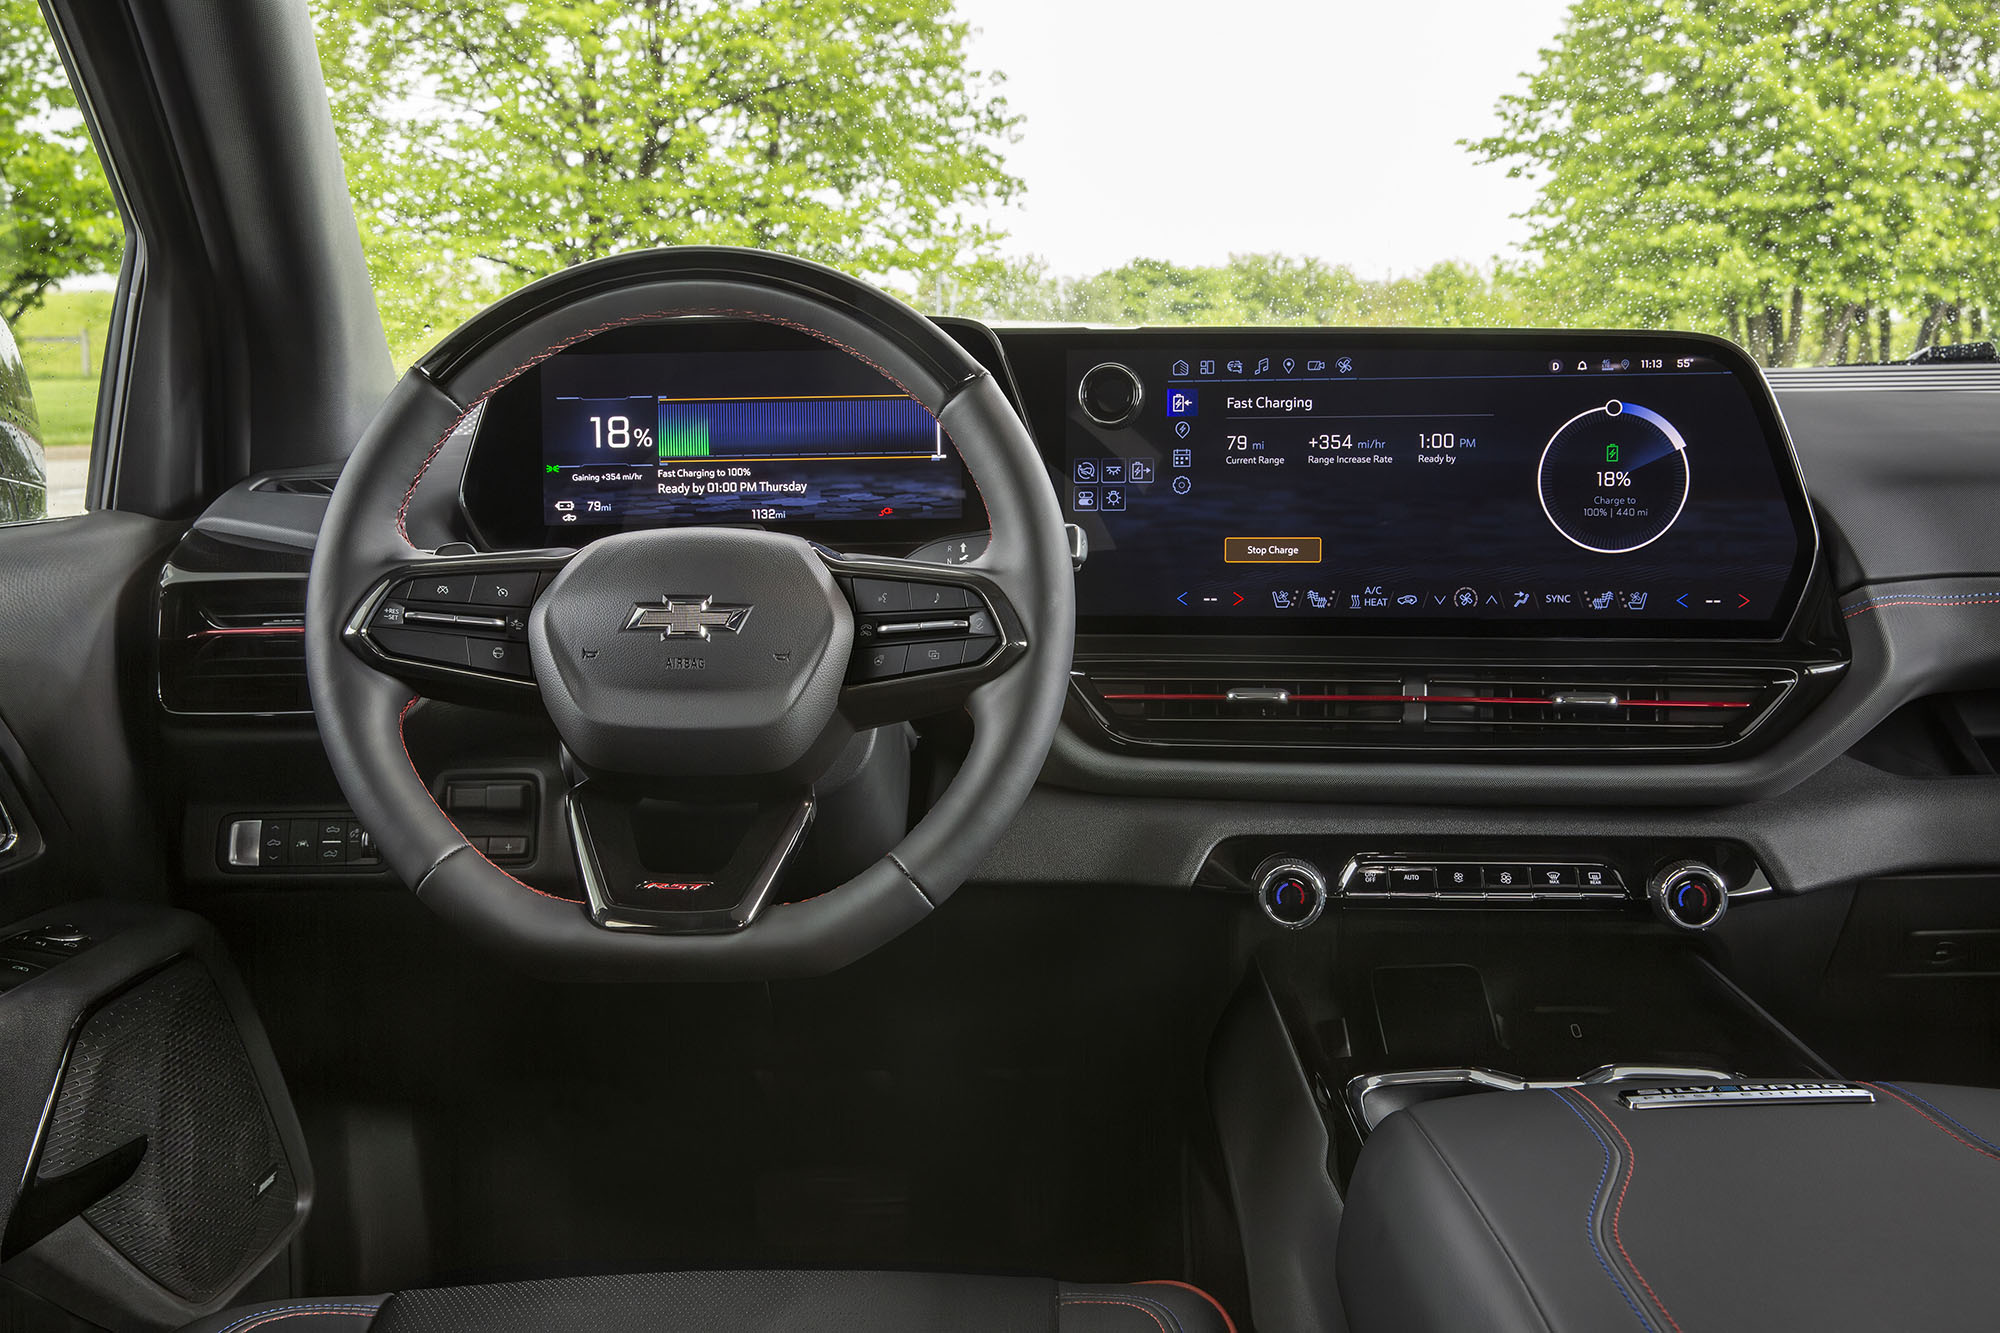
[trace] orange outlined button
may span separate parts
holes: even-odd
[[[1224,559],[1226,563],[1261,564],[1319,564],[1322,559],[1322,539],[1318,537],[1227,537],[1224,543]]]

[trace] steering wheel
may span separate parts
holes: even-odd
[[[1073,575],[1060,509],[1036,447],[995,381],[937,326],[894,298],[826,267],[757,251],[688,247],[642,252],[580,266],[516,292],[450,335],[397,385],[349,457],[325,514],[309,576],[305,649],[314,712],[335,777],[390,868],[444,921],[543,975],[584,979],[770,979],[830,972],[920,922],[964,880],[1026,800],[1051,744],[1066,691],[1073,647]],[[409,534],[420,481],[450,439],[503,385],[586,337],[635,324],[718,318],[763,322],[813,337],[872,366],[933,414],[962,457],[986,509],[991,536],[984,554],[963,566],[842,555],[785,533],[701,526],[621,532],[572,550],[441,554],[419,548]],[[470,844],[433,798],[406,749],[405,719],[428,696],[458,697],[469,685],[537,694],[580,781],[562,796],[587,901],[570,900],[516,880]],[[814,812],[813,788],[859,733],[962,706],[972,717],[971,748],[945,792],[891,852],[834,889],[804,901],[774,903],[775,887]],[[706,782],[777,792],[724,874],[683,883],[646,875],[631,856],[632,829],[617,825],[618,792]],[[965,665],[873,680],[858,658],[881,623],[857,613],[857,587],[898,603],[950,606]],[[412,589],[464,587],[468,578],[534,601],[493,615],[507,637],[476,640],[470,658],[444,667],[414,661],[397,648],[419,625]]]

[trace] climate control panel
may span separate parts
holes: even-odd
[[[1227,839],[1212,850],[1196,878],[1196,886],[1250,894],[1272,924],[1301,930],[1337,910],[1558,909],[1652,914],[1678,930],[1700,932],[1714,926],[1732,903],[1774,895],[1777,891],[1747,846],[1729,840],[1628,838],[1528,840],[1445,837],[1386,847],[1354,837],[1252,837]]]
[[[1339,878],[1342,896],[1355,899],[1556,902],[1623,901],[1628,897],[1624,882],[1617,868],[1600,862],[1569,861],[1447,860],[1406,856],[1365,854],[1351,858]]]

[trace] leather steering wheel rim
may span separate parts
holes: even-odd
[[[1067,689],[1074,635],[1073,579],[1060,509],[1036,446],[996,382],[937,326],[900,301],[827,267],[758,251],[693,247],[642,252],[585,265],[536,283],[474,317],[403,377],[350,455],[323,520],[308,582],[305,651],[314,712],[335,777],[390,868],[449,924],[541,975],[580,979],[765,979],[818,974],[843,966],[916,924],[961,884],[1025,802],[1050,748]],[[575,903],[536,890],[498,868],[471,846],[436,804],[404,745],[404,719],[422,695],[354,650],[345,635],[363,598],[386,574],[426,559],[409,536],[409,517],[425,473],[450,437],[497,389],[547,358],[596,333],[633,324],[717,317],[775,324],[821,340],[875,367],[936,416],[963,459],[986,509],[991,536],[987,552],[969,566],[1010,602],[1026,643],[1011,667],[974,688],[965,702],[975,724],[970,750],[947,790],[895,849],[848,882],[807,901],[773,906],[747,928],[727,934],[669,935],[613,932],[595,925]]]

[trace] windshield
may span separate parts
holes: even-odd
[[[1685,328],[1729,336],[1770,367],[1900,359],[1925,346],[1981,339],[2000,259],[2000,9],[1950,0],[1508,0],[1384,7],[1248,0],[1229,6],[1065,0],[630,0],[466,6],[439,0],[315,0],[321,54],[362,235],[394,352],[404,362],[504,290],[570,265],[640,246],[709,242],[784,250],[846,268],[932,312],[1005,320],[1153,323]]]

